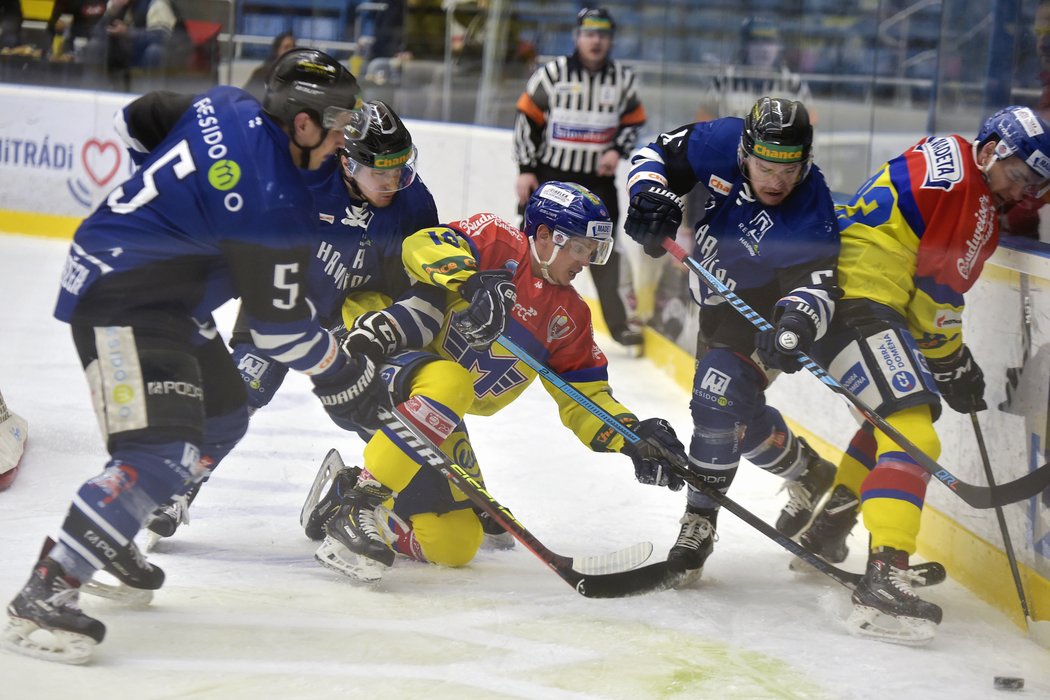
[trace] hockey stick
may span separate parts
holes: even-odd
[[[1025,618],[1026,628],[1031,634],[1033,623],[1015,553],[1002,507],[997,505],[995,511],[1004,544],[1004,548],[1018,596],[1021,608]],[[970,415],[985,474],[990,486],[995,487],[995,481],[982,431],[976,412],[971,411]]]
[[[677,474],[692,486],[771,539],[785,549],[842,585],[852,590],[860,583],[863,575],[843,570],[825,561],[796,542],[786,537],[745,508],[708,484],[701,478],[689,470],[683,454],[673,465]],[[583,394],[550,368],[539,361],[506,335],[500,335],[498,343],[535,371],[542,378],[550,383],[622,436],[628,442],[635,444],[641,441],[640,437]],[[923,585],[932,585],[943,580],[945,575],[943,567],[938,565],[924,567]]]
[[[806,355],[800,353],[797,358],[803,366],[833,391],[846,399],[860,412],[862,416],[894,441],[926,471],[945,485],[969,505],[975,508],[984,509],[1024,500],[1042,492],[1050,483],[1050,464],[1046,464],[1016,480],[994,486],[982,487],[962,481],[924,452],[854,394],[844,387],[822,367]],[[768,330],[774,327],[713,274],[694,259],[673,240],[665,238],[661,245],[670,253],[704,281],[709,288],[727,301],[759,330]]]
[[[613,553],[580,558],[572,558],[558,554],[549,549],[530,532],[471,475],[442,452],[431,438],[425,424],[415,416],[423,413],[420,400],[414,397],[390,410],[382,408],[378,415],[385,429],[417,456],[422,463],[438,471],[579,593],[588,598],[616,598],[662,590],[672,587],[681,580],[683,573],[662,562],[635,568],[653,552],[651,543],[639,544]]]

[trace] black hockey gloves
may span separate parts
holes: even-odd
[[[473,349],[484,352],[505,329],[508,317],[516,301],[516,291],[510,270],[499,269],[476,272],[463,283],[459,289],[460,296],[471,303],[468,307],[452,314],[451,325],[462,334]]]
[[[672,427],[666,420],[658,418],[650,418],[640,422],[633,430],[640,439],[637,443],[632,444],[626,441],[621,451],[632,459],[637,480],[642,484],[665,486],[672,491],[679,491],[684,485],[683,479],[676,474],[672,467],[674,457],[683,462],[686,460],[684,445],[678,440]]]
[[[391,406],[391,399],[385,383],[376,369],[375,364],[367,355],[358,353],[348,357],[344,366],[329,377],[314,380],[313,390],[334,422],[340,427],[347,430],[355,430],[359,427],[375,431],[382,425],[377,416],[378,408]]]
[[[964,343],[957,351],[944,358],[937,359],[927,358],[927,362],[945,402],[956,412],[963,413],[985,410],[987,405],[984,399],[985,383],[982,371],[973,358],[969,349]]]
[[[252,343],[241,343],[234,346],[232,356],[235,364],[245,384],[249,416],[269,403],[283,382],[288,371],[287,367],[263,354]]]
[[[362,314],[355,319],[351,328],[340,337],[340,347],[349,357],[358,354],[365,354],[376,363],[400,349],[399,339],[400,335],[390,317],[379,311],[369,311]]]
[[[812,320],[803,312],[793,309],[788,309],[781,316],[774,328],[758,332],[755,337],[755,346],[760,360],[767,367],[789,373],[797,372],[802,367],[797,356],[801,353],[808,353],[815,337],[816,331]]]
[[[652,257],[657,258],[665,254],[662,243],[665,238],[674,239],[683,217],[683,200],[668,189],[654,185],[637,193],[631,198],[625,220],[624,229],[631,238],[642,245],[646,254]]]

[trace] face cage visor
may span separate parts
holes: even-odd
[[[322,115],[322,126],[326,129],[342,129],[346,133],[353,128],[353,134],[357,134],[351,138],[359,139],[367,130],[371,121],[371,117],[368,110],[362,108],[363,104],[359,97],[354,108],[349,109],[333,106],[326,107]]]
[[[553,243],[561,250],[565,252],[573,259],[580,262],[587,262],[593,265],[604,265],[612,254],[614,242],[612,238],[600,238],[571,235],[559,230],[554,230],[552,237]],[[611,230],[611,225],[607,222],[590,222],[589,227],[597,224],[606,223]]]
[[[1011,182],[1024,183],[1023,194],[1028,197],[1039,199],[1050,190],[1050,160],[1040,151],[1036,151],[1027,159],[1021,159],[1019,153],[1008,146],[1004,141],[1000,140],[996,145],[995,154],[996,160],[1002,164],[1007,177]],[[1005,161],[1012,156],[1018,156],[1026,167],[1007,168]]]
[[[386,163],[385,167],[372,167],[363,165],[347,155],[346,171],[348,176],[354,179],[360,186],[377,193],[393,193],[409,187],[414,181],[416,170],[417,148],[413,146],[402,154],[382,155],[376,155],[376,162],[381,164]]]

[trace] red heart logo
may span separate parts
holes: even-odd
[[[105,185],[116,175],[121,163],[121,149],[117,144],[111,141],[103,142],[93,138],[84,143],[82,150],[82,164],[89,177],[100,187]]]

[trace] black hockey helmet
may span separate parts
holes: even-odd
[[[808,174],[812,159],[813,130],[807,110],[801,102],[784,98],[762,97],[756,102],[745,119],[738,154],[739,167],[744,171],[744,159],[751,156],[774,163],[803,163],[800,180]]]
[[[354,113],[349,124],[344,127],[344,145],[340,153],[348,159],[346,166],[347,175],[356,179],[361,176],[364,167],[388,175],[397,168],[399,175],[396,181],[390,177],[377,178],[386,184],[379,191],[397,191],[410,185],[414,179],[416,167],[417,153],[410,132],[392,108],[382,101],[367,101]]]
[[[593,8],[585,7],[578,12],[576,23],[577,27],[577,31],[603,31],[611,33],[615,33],[615,23],[611,15],[607,9],[603,7],[595,7]]]
[[[284,124],[290,124],[297,114],[304,111],[326,128],[341,128],[349,121],[351,112],[359,105],[361,90],[355,77],[339,61],[316,49],[300,48],[285,53],[274,62],[267,77],[265,94],[261,104],[265,112]]]

